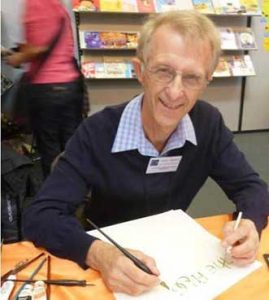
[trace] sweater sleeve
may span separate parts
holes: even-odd
[[[90,139],[87,128],[84,122],[71,139],[68,144],[66,150],[55,167],[53,172],[47,179],[43,185],[36,198],[26,210],[23,217],[23,224],[24,236],[38,246],[44,247],[53,254],[63,258],[70,259],[85,267],[85,261],[88,250],[95,238],[86,233],[75,216],[75,212],[78,207],[84,200],[91,187],[92,176]]]
[[[259,176],[250,165],[243,154],[237,147],[233,140],[233,135],[225,126],[221,116],[219,114],[217,125],[215,128],[214,143],[213,165],[210,175],[224,191],[229,199],[233,201],[236,206],[237,211],[243,211],[243,217],[252,220],[255,224],[259,233],[261,232],[268,222],[269,208],[269,197],[268,188],[265,182],[261,180]]]

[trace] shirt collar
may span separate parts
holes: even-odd
[[[161,154],[157,151],[151,143],[145,136],[142,126],[141,115],[141,106],[143,95],[144,94],[140,94],[130,101],[126,106],[123,112],[121,117],[112,149],[112,153],[127,151],[137,149],[142,155],[147,156],[156,157],[165,155],[169,151],[173,149],[180,148],[184,145],[186,141],[190,141],[192,144],[197,145],[196,137],[193,125],[191,119],[189,115],[185,115],[178,125],[176,129],[170,137],[166,145]]]

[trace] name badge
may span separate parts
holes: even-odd
[[[151,158],[147,167],[146,174],[160,173],[171,172],[175,172],[177,169],[180,162],[182,158],[182,156],[174,156],[170,157],[167,157]]]

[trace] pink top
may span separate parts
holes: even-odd
[[[33,83],[60,83],[74,81],[79,75],[73,64],[72,59],[74,55],[74,43],[72,33],[71,22],[68,13],[60,2],[59,0],[25,0],[25,8],[24,19],[26,40],[28,44],[36,46],[48,46],[57,33],[61,22],[61,18],[65,17],[64,30],[56,45],[36,75],[34,75],[37,62],[35,61],[30,64],[29,68]]]

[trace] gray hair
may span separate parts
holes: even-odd
[[[213,72],[218,62],[219,57],[221,52],[220,43],[220,37],[219,32],[215,25],[209,18],[194,10],[180,10],[178,11],[172,11],[164,13],[159,14],[151,15],[143,26],[140,33],[137,50],[137,56],[141,61],[146,62],[149,56],[150,41],[154,33],[159,27],[166,26],[171,28],[177,32],[183,37],[190,40],[196,41],[198,40],[208,42],[210,46],[212,53],[212,60],[211,71]]]

